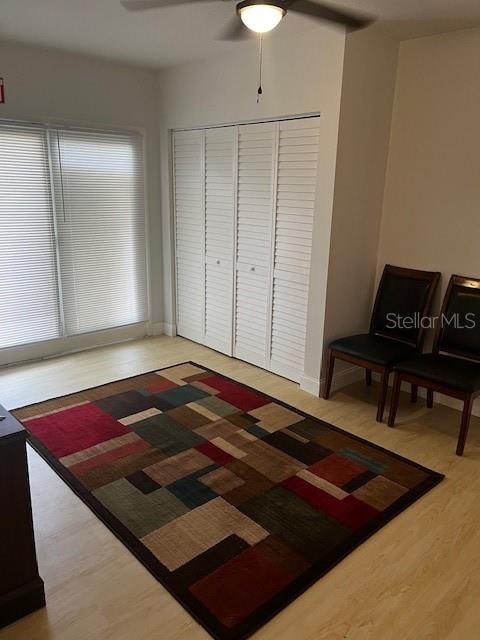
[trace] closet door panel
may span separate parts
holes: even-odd
[[[176,256],[176,283],[177,329],[179,335],[198,342],[203,342],[204,334],[205,278],[204,186],[204,135],[202,131],[174,132],[173,140],[174,183]]]
[[[276,123],[245,125],[239,127],[238,156],[238,168],[236,273],[235,338],[234,356],[265,368],[269,367],[268,345],[270,330],[270,319],[269,314],[271,294],[271,278],[273,191],[276,155]]]
[[[236,126],[205,130],[205,221],[206,225],[205,246],[205,345],[232,356],[233,290],[235,185],[236,153]]]
[[[274,261],[273,267],[270,366],[271,370],[299,382],[304,370],[305,346],[311,252],[317,175],[317,166],[319,139],[319,118],[280,122],[279,129]]]

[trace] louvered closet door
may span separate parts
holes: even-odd
[[[205,211],[206,228],[205,285],[205,345],[232,356],[233,287],[235,175],[236,159],[236,126],[205,130],[205,170],[206,174]]]
[[[271,350],[270,370],[298,382],[304,371],[304,363],[310,265],[317,173],[317,165],[319,141],[319,117],[279,122],[279,143],[273,283]]]
[[[203,343],[204,335],[205,293],[205,217],[204,146],[204,131],[199,131],[174,132],[173,141],[174,164],[175,231],[176,243],[176,277],[177,331],[179,335]]]
[[[236,260],[236,291],[234,356],[265,368],[269,367],[268,345],[270,330],[271,253],[274,173],[276,150],[276,123],[245,125],[239,127],[238,154],[237,237]]]

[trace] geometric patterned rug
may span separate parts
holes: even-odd
[[[438,483],[443,476],[197,364],[189,362],[22,408],[13,412],[29,431],[31,443],[54,469],[200,624],[219,640],[238,640],[249,636],[376,531]]]

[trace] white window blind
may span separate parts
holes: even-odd
[[[77,334],[144,321],[147,317],[147,301],[142,144],[141,137],[133,134],[115,134],[61,130],[50,132],[50,143],[55,171],[55,195],[61,281],[66,334]]]
[[[135,133],[113,133],[98,131],[64,130],[38,126],[22,126],[0,123],[0,348],[121,326],[146,321],[148,313],[145,235],[143,149],[141,136]]]
[[[57,277],[52,205],[46,135],[45,130],[39,129],[0,125],[0,348],[60,337],[61,332],[59,305],[57,290]]]

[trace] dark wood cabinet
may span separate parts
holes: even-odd
[[[5,416],[0,422],[0,628],[45,605],[44,585],[39,575],[35,549],[29,480],[26,451],[26,432],[22,425],[0,405],[0,416]]]

